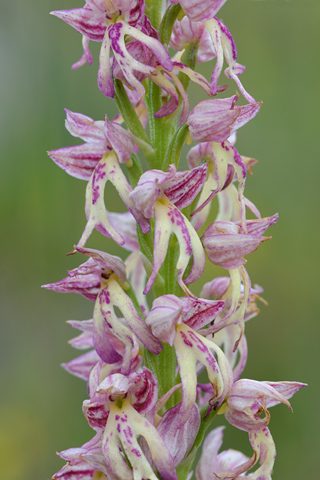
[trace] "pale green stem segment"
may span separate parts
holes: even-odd
[[[181,59],[181,62],[189,67],[193,70],[195,69],[197,54],[198,46],[195,44],[191,42],[188,47],[184,52]],[[188,87],[190,82],[190,78],[186,75],[184,73],[180,72],[178,76],[178,77],[182,84],[186,91]]]
[[[151,142],[155,150],[155,157],[151,166],[153,168],[165,170],[163,160],[171,137],[172,129],[172,123],[165,118],[157,118],[153,115],[163,106],[161,92],[161,88],[155,84],[152,80],[149,80],[148,92],[145,98],[148,111],[149,123]]]
[[[187,125],[183,124],[178,130],[174,131],[176,120],[168,118],[157,118],[153,115],[163,106],[161,90],[151,79],[146,82],[146,93],[145,100],[148,111],[150,135],[150,142],[155,151],[154,155],[146,155],[151,168],[166,171],[171,163],[178,167],[182,148],[187,138],[189,130]],[[156,375],[159,383],[159,399],[175,385],[180,382],[180,376],[176,375],[177,361],[175,348],[165,343],[163,351],[157,356],[145,349],[144,354],[145,365]],[[176,237],[172,235],[165,260],[159,272],[164,281],[163,283],[155,281],[152,290],[155,298],[161,295],[172,294],[179,296],[185,295],[178,283],[176,266],[179,256],[179,247]],[[148,3],[148,16],[153,26],[160,31],[162,43],[168,46],[174,22],[181,11],[180,5],[171,5],[167,10],[161,22],[163,0],[154,0]],[[206,431],[212,419],[216,412],[212,411],[206,419],[202,411],[203,421],[191,452],[177,469],[179,480],[186,480],[197,450],[203,439]],[[151,228],[149,234],[143,234],[138,226],[137,229],[141,252],[152,265],[154,245],[154,233],[153,222],[151,218]],[[185,61],[192,69],[196,58],[196,48],[193,46],[185,52]],[[172,408],[181,398],[181,392],[177,395],[172,395],[166,403],[166,409]],[[130,119],[126,120],[127,114],[121,110],[122,114],[130,129],[134,134],[145,141],[145,137],[141,134],[139,129],[133,130],[127,122],[134,116],[130,114]],[[187,88],[189,81],[185,75],[180,75],[183,86]],[[122,107],[128,107],[132,109],[127,102]]]
[[[178,4],[171,4],[167,9],[163,17],[159,30],[161,41],[162,44],[166,47],[168,47],[174,23],[178,16],[181,9],[180,5]]]
[[[135,188],[143,172],[143,169],[139,158],[134,152],[129,162],[125,163],[128,169],[128,175],[129,181],[132,187]]]
[[[160,30],[159,29],[161,22],[163,10],[162,9],[163,4],[163,0],[152,0],[150,7],[149,5],[149,10],[148,15],[152,25],[156,30]]]
[[[123,118],[132,134],[135,135],[137,142],[142,151],[149,162],[152,166],[153,158],[155,154],[154,150],[137,114],[131,103],[123,85],[119,80],[114,80],[115,96],[117,105],[121,113]]]
[[[187,138],[189,131],[189,126],[185,123],[178,128],[172,137],[167,149],[163,163],[163,170],[167,170],[170,164],[174,164],[177,168],[179,163],[182,148]]]

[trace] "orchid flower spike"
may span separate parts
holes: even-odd
[[[112,119],[97,120],[66,109],[66,127],[71,135],[82,140],[82,144],[51,150],[48,154],[56,164],[72,176],[86,181],[85,227],[71,254],[80,253],[89,259],[58,282],[44,285],[49,290],[78,293],[94,303],[93,313],[88,320],[69,320],[69,325],[81,332],[69,341],[81,354],[63,365],[64,369],[87,382],[88,399],[83,402],[83,414],[95,433],[93,438],[80,447],[66,450],[58,454],[68,463],[52,477],[59,480],[191,480],[194,467],[197,480],[270,480],[275,456],[275,446],[269,430],[270,407],[282,402],[291,408],[288,399],[305,385],[298,382],[262,382],[240,378],[247,360],[248,346],[244,333],[245,323],[259,312],[256,301],[261,299],[262,288],[252,284],[246,268],[247,256],[268,239],[263,233],[278,220],[278,214],[263,218],[257,207],[245,195],[246,181],[256,160],[241,155],[235,146],[239,129],[258,114],[262,102],[256,102],[238,79],[246,68],[238,62],[236,45],[230,31],[217,16],[227,0],[85,0],[84,7],[51,12],[82,34],[83,55],[72,69],[94,61],[89,46],[90,40],[100,43],[98,86],[103,95],[114,98],[120,112]],[[211,431],[205,439],[207,429],[216,414],[224,414],[230,424],[248,433],[253,452],[251,459],[232,449],[220,452],[224,426]],[[120,253],[116,256],[86,246],[94,230],[114,241]],[[233,80],[244,99],[243,105],[238,104],[239,94],[218,98],[228,85],[218,85],[225,62],[225,77]],[[191,106],[187,91],[190,81],[200,86],[207,98]],[[115,212],[112,196],[108,194],[108,181],[112,184],[127,211]],[[213,61],[211,82],[197,71],[197,62]],[[192,466],[197,450],[204,440],[204,448],[197,467]],[[194,142],[187,156],[188,170],[183,162],[184,148]],[[218,276],[220,267],[228,271],[226,276]]]

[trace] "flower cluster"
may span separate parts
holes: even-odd
[[[92,319],[68,321],[80,334],[69,342],[74,348],[87,351],[62,367],[87,382],[88,399],[83,402],[83,414],[95,434],[84,446],[67,449],[59,454],[67,463],[53,478],[64,480],[158,480],[174,480],[190,478],[196,451],[203,442],[203,451],[195,471],[197,480],[231,479],[270,480],[275,456],[275,446],[269,430],[270,407],[282,402],[291,409],[288,399],[305,385],[297,382],[267,382],[240,378],[247,360],[246,322],[257,315],[262,288],[252,284],[245,266],[246,257],[270,237],[264,236],[265,231],[277,222],[278,214],[262,217],[258,209],[244,194],[246,178],[256,160],[241,155],[235,147],[237,131],[258,114],[261,105],[246,91],[239,78],[246,68],[237,62],[237,51],[233,37],[222,21],[216,17],[226,0],[172,0],[168,2],[151,0],[86,0],[84,7],[52,12],[83,35],[83,55],[73,68],[92,62],[89,40],[101,42],[98,76],[98,85],[102,94],[115,99],[120,112],[114,119],[95,120],[83,114],[66,110],[66,129],[85,143],[49,151],[52,160],[69,174],[87,182],[85,206],[86,222],[83,232],[71,253],[87,259],[61,280],[43,287],[54,291],[78,293],[94,303]],[[223,414],[230,424],[248,433],[254,455],[250,458],[235,450],[219,452],[223,438],[223,427],[206,432],[216,414]],[[130,254],[125,259],[86,246],[94,229],[113,240]],[[210,263],[225,270],[225,276],[215,276],[196,294],[192,284],[202,278],[206,266]],[[190,81],[202,88],[209,98],[190,108],[187,92]],[[224,62],[228,65],[223,74],[233,80],[240,93],[214,98],[228,87],[219,84]],[[111,197],[104,194],[108,183],[112,183],[126,209],[121,213],[113,213]],[[213,62],[211,79],[207,80],[196,71],[197,62]],[[184,162],[181,153],[183,145],[193,143]],[[218,213],[214,219],[211,207],[215,202]]]

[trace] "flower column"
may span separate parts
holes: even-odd
[[[240,378],[247,359],[246,321],[256,316],[262,287],[253,287],[245,265],[246,257],[269,238],[261,235],[278,220],[277,214],[262,219],[258,208],[244,196],[246,177],[256,160],[240,155],[235,146],[237,131],[258,113],[261,105],[246,91],[239,78],[246,68],[237,62],[237,50],[233,37],[225,25],[216,16],[227,0],[182,1],[142,0],[86,0],[84,7],[52,12],[82,34],[83,55],[73,68],[92,62],[89,40],[100,42],[98,85],[102,94],[115,100],[120,112],[111,122],[104,111],[104,120],[95,120],[83,114],[66,110],[66,126],[70,133],[84,141],[81,145],[59,148],[48,153],[54,162],[72,176],[87,181],[84,231],[70,253],[90,257],[87,261],[68,273],[68,277],[44,287],[54,291],[79,293],[95,303],[91,319],[68,322],[83,333],[70,341],[76,349],[91,349],[63,367],[87,382],[89,398],[83,402],[83,414],[96,435],[81,447],[69,449],[59,454],[68,464],[52,477],[58,479],[107,480],[184,480],[190,477],[196,452],[216,414],[224,414],[230,424],[248,433],[254,453],[251,459],[236,451],[218,452],[222,442],[222,428],[208,434],[196,472],[198,480],[245,476],[253,480],[270,480],[276,450],[268,426],[270,419],[268,408],[281,402],[289,406],[288,398],[305,385],[297,382],[260,382]],[[95,228],[131,254],[124,260],[109,253],[86,247]],[[215,278],[203,285],[199,297],[193,283],[201,279],[206,266],[206,260],[226,270],[227,276]],[[234,81],[243,98],[239,105],[239,93],[214,99],[228,87],[219,83],[224,61],[227,65],[225,76]],[[208,96],[190,111],[187,91],[190,81],[201,87]],[[106,191],[111,182],[127,210],[120,213],[112,212],[112,200]],[[197,62],[213,62],[210,82],[196,71]],[[195,141],[187,156],[190,169],[183,169],[182,146]],[[218,215],[213,219],[210,208],[213,202],[218,202]],[[259,461],[260,465],[254,473],[245,474]],[[256,218],[247,220],[248,208]],[[170,57],[169,46],[177,52]]]

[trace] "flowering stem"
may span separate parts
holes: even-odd
[[[270,417],[267,407],[282,402],[291,408],[288,398],[305,385],[298,382],[259,382],[240,378],[247,359],[247,344],[244,331],[245,321],[259,313],[255,302],[263,288],[253,285],[244,267],[245,257],[270,237],[262,236],[266,229],[277,221],[278,214],[262,219],[257,208],[244,195],[246,173],[257,160],[240,155],[234,145],[237,130],[257,114],[261,105],[244,88],[239,78],[246,67],[237,62],[237,49],[229,29],[215,16],[227,0],[134,0],[86,0],[85,7],[53,12],[82,34],[83,55],[74,68],[93,61],[89,40],[101,42],[98,85],[104,95],[115,99],[121,114],[112,119],[95,120],[83,114],[66,110],[66,127],[72,135],[81,138],[85,143],[50,151],[49,156],[69,174],[87,182],[85,208],[87,223],[81,238],[73,250],[90,258],[69,273],[67,278],[44,287],[56,291],[77,293],[96,303],[90,320],[71,320],[69,324],[82,332],[70,342],[76,349],[92,349],[64,365],[65,369],[87,381],[90,398],[83,403],[83,413],[96,435],[80,448],[71,448],[59,454],[68,462],[53,478],[58,480],[111,478],[115,480],[187,480],[198,449],[206,436],[202,455],[195,472],[196,479],[219,478],[271,478],[276,449],[268,428]],[[247,432],[254,454],[251,459],[233,450],[219,454],[224,426],[207,433],[217,412],[224,415],[229,423]],[[131,253],[125,259],[85,246],[94,228]],[[227,273],[204,284],[198,298],[191,288],[205,272],[206,260],[224,269]],[[211,98],[228,87],[219,82],[225,61],[225,75],[234,81],[247,103],[238,105],[238,93],[225,98]],[[200,102],[190,112],[187,91],[190,81],[202,87],[209,98]],[[113,212],[112,198],[104,192],[108,182],[113,184],[128,211],[119,213]],[[210,82],[196,70],[196,63],[215,59]],[[190,169],[178,170],[182,147],[195,142],[186,156]],[[201,236],[200,229],[211,220],[213,201],[218,201],[219,212]],[[142,152],[150,165],[145,172],[136,152]],[[257,219],[246,220],[246,206]],[[244,475],[259,461],[260,465],[253,474]]]

